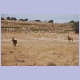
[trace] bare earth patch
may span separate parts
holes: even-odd
[[[69,36],[72,36],[74,40],[69,42],[67,39],[67,35],[68,35],[70,34],[62,34],[46,33],[30,33],[24,34],[26,33],[19,34],[21,33],[15,33],[15,35],[12,33],[3,33],[2,36],[2,44],[1,49],[2,47],[1,60],[1,65],[4,66],[79,66],[79,48],[78,35],[76,34],[72,34]],[[18,40],[18,42],[17,47],[13,47],[12,41],[11,40],[13,36]]]

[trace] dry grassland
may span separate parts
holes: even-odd
[[[1,57],[1,65],[4,66],[79,66],[79,45],[78,34],[63,34],[47,33],[26,33],[28,34],[22,33],[18,33],[14,32],[16,33],[2,33],[1,37],[2,41],[1,40],[2,45],[1,46],[2,50]],[[17,47],[13,47],[13,44],[11,40],[14,35],[14,38],[18,40],[18,42]],[[67,39],[67,37],[68,35],[73,37],[74,39],[74,40],[69,42]]]

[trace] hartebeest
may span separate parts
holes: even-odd
[[[73,38],[70,38],[68,35],[68,39],[69,41],[72,40],[73,42]]]
[[[13,43],[13,47],[14,45],[16,48],[17,40],[14,40],[14,36],[12,39]]]

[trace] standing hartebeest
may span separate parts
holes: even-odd
[[[14,36],[12,39],[13,43],[13,47],[14,45],[16,48],[17,40],[14,40]]]
[[[73,38],[70,38],[68,35],[68,39],[69,41],[72,40],[73,42]]]

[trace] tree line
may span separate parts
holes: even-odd
[[[15,17],[9,17],[9,15],[6,19],[8,20],[17,20],[17,18]],[[21,21],[28,21],[28,18],[24,18],[26,19],[18,19]],[[50,21],[45,20],[44,22],[53,23],[53,20],[48,20]],[[34,20],[34,21],[38,22],[42,22],[39,20]],[[6,18],[1,17],[1,20],[6,20],[4,19]]]
[[[6,19],[8,20],[17,20],[16,17],[7,17]],[[6,18],[1,17],[1,20],[6,20],[4,19]]]
[[[68,23],[73,23],[73,26],[72,27],[75,32],[75,33],[79,33],[79,21],[76,21],[72,20]]]
[[[72,27],[75,32],[75,33],[79,33],[79,21],[70,20],[72,21],[68,22],[69,23],[73,23],[73,26]],[[9,16],[5,19],[10,20],[17,20],[17,18],[15,17],[9,17]],[[28,18],[24,18],[26,19],[18,19],[21,21],[28,21]],[[48,20],[50,21],[45,20],[45,22],[52,23],[53,23],[53,20]],[[42,22],[39,20],[34,20],[34,21],[38,22]],[[2,16],[1,19],[1,20],[5,20]]]

